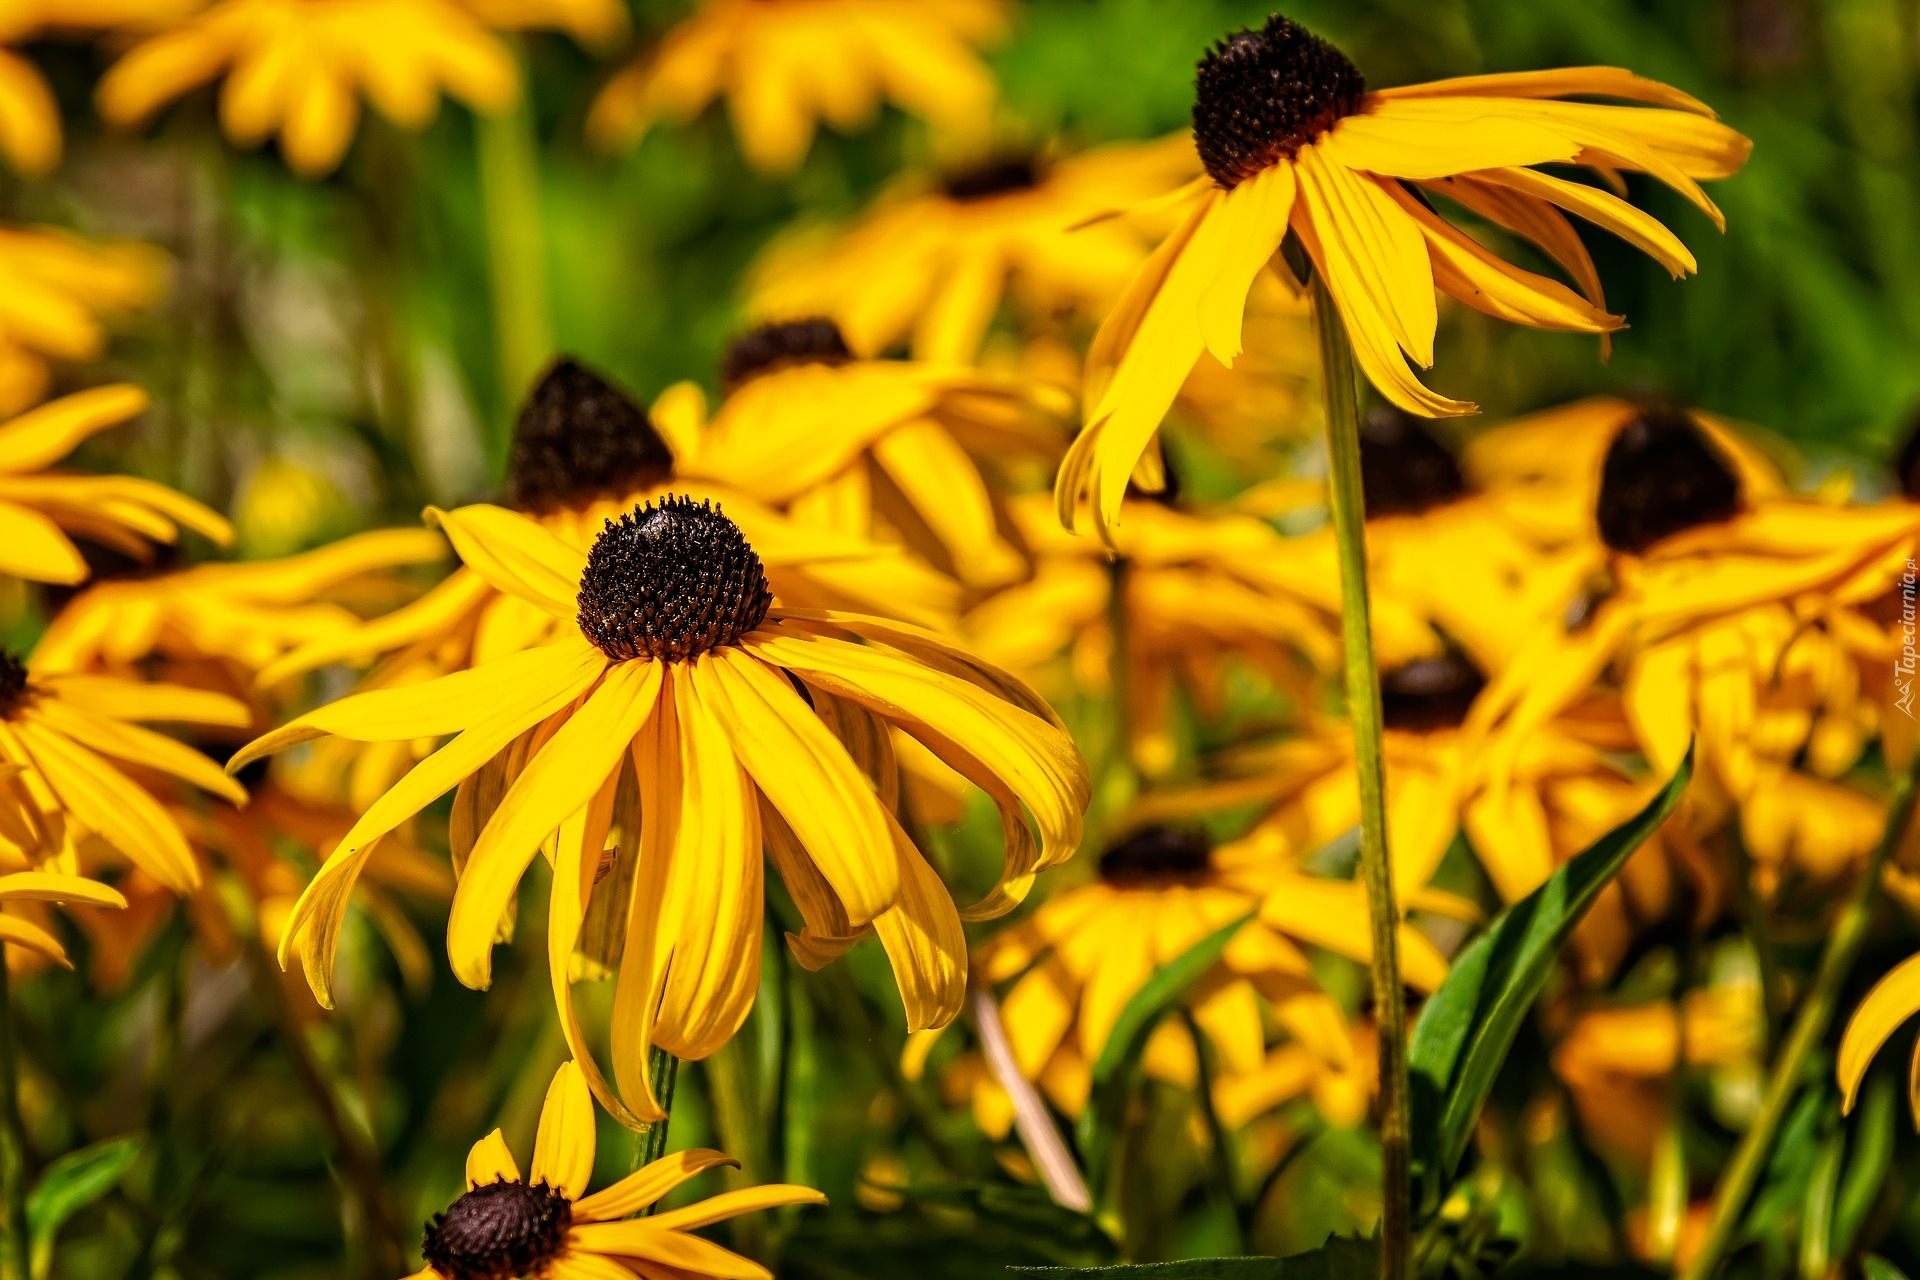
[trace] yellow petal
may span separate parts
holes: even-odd
[[[649,1218],[613,1222],[592,1223],[573,1227],[568,1234],[569,1251],[637,1258],[718,1280],[771,1280],[771,1274],[764,1267],[701,1238],[658,1228]]]
[[[90,574],[89,568],[71,541],[52,519],[28,507],[0,499],[0,573],[35,581],[72,585],[84,581]]]
[[[205,755],[177,740],[138,726],[88,714],[54,699],[43,699],[24,707],[20,714],[23,720],[37,721],[58,734],[102,754],[130,764],[160,770],[199,787],[243,807],[248,799],[246,790]]]
[[[241,728],[252,724],[252,714],[245,704],[227,695],[179,685],[137,682],[114,677],[83,674],[60,674],[36,676],[34,681],[69,706],[94,715],[129,721],[172,722]]]
[[[114,384],[66,396],[20,415],[0,427],[0,472],[19,473],[41,470],[69,454],[78,444],[95,433],[136,416],[148,407],[151,399],[144,390],[131,384]]]
[[[427,519],[444,530],[464,563],[497,589],[524,600],[560,618],[571,619],[577,615],[579,583],[586,564],[585,553],[563,542],[535,521],[507,509],[486,504],[476,504],[449,511],[428,507]]]
[[[496,1128],[472,1147],[466,1161],[465,1172],[468,1188],[474,1188],[502,1181],[518,1181],[520,1177],[517,1163],[507,1145],[500,1129]]]
[[[50,872],[19,872],[0,876],[0,901],[23,901],[74,902],[109,908],[125,908],[126,900],[117,890],[84,877]]]
[[[688,1206],[653,1215],[646,1220],[649,1225],[662,1230],[694,1230],[744,1213],[791,1204],[826,1204],[827,1196],[809,1187],[787,1184],[768,1184],[731,1191]]]
[[[1549,129],[1527,121],[1487,117],[1438,127],[1421,118],[1406,119],[1391,100],[1380,103],[1372,112],[1344,117],[1318,146],[1330,160],[1352,170],[1408,179],[1434,179],[1482,169],[1572,161],[1580,148]]]
[[[1207,348],[1222,365],[1230,368],[1242,349],[1242,322],[1253,280],[1278,249],[1286,231],[1296,193],[1296,178],[1291,164],[1276,164],[1234,187],[1225,197],[1216,216],[1221,219],[1222,261],[1212,281],[1202,289],[1198,301],[1199,323]]]
[[[1843,1110],[1850,1112],[1867,1069],[1878,1050],[1910,1016],[1920,1011],[1920,955],[1915,955],[1902,962],[1878,981],[1854,1010],[1843,1033],[1836,1060],[1836,1076],[1844,1097]]]
[[[592,1098],[581,1070],[570,1060],[562,1064],[552,1080],[541,1111],[529,1178],[532,1183],[545,1182],[553,1189],[573,1200],[582,1196],[592,1177],[596,1145],[595,1112]]]
[[[950,1023],[965,1003],[967,982],[967,946],[961,921],[947,888],[890,814],[888,818],[900,867],[900,891],[894,905],[874,919],[874,929],[889,958],[901,994],[909,1033]]]
[[[1538,98],[1573,96],[1611,97],[1669,107],[1712,117],[1716,115],[1708,105],[1680,90],[1620,68],[1605,66],[1585,66],[1486,74],[1450,78],[1377,91],[1373,96],[1382,100],[1458,96],[1494,96]]]
[[[738,1167],[739,1161],[721,1152],[708,1149],[691,1149],[672,1153],[647,1165],[610,1186],[577,1202],[574,1207],[575,1222],[609,1221],[626,1217],[656,1202],[674,1188],[708,1170],[720,1166]]]
[[[61,943],[50,933],[29,921],[13,916],[0,914],[0,942],[21,946],[45,956],[66,968],[72,967]]]
[[[83,827],[93,831],[177,894],[189,892],[199,884],[199,869],[176,823],[148,792],[91,751],[32,722],[17,722],[11,727],[35,766],[64,807]]]

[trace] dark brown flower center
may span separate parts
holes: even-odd
[[[543,1181],[535,1183],[502,1180],[467,1191],[443,1213],[435,1216],[426,1228],[422,1254],[429,1265],[446,1280],[508,1280],[537,1276],[562,1251],[572,1216],[572,1201]]]
[[[948,198],[958,202],[979,201],[1006,194],[1033,189],[1039,183],[1039,174],[1033,161],[1025,157],[996,161],[950,175],[942,183]]]
[[[1727,460],[1685,412],[1658,408],[1646,410],[1619,430],[1606,453],[1595,514],[1602,541],[1616,551],[1639,554],[1667,537],[1687,529],[1729,519],[1740,510],[1739,482]]]
[[[1899,453],[1897,463],[1898,477],[1902,491],[1908,499],[1920,501],[1920,415],[1916,415],[1908,424],[1908,433]]]
[[[1208,173],[1227,189],[1279,162],[1290,159],[1344,117],[1358,111],[1366,86],[1358,69],[1338,49],[1288,19],[1274,14],[1260,31],[1244,29],[1221,40],[1198,64],[1193,120],[1196,149]]]
[[[645,411],[610,382],[573,360],[562,357],[550,367],[524,403],[516,423],[509,472],[507,501],[519,510],[542,514],[562,508],[583,506],[597,498],[619,497],[656,485],[670,476],[673,460],[669,448],[651,424]]]
[[[578,623],[584,635],[611,659],[681,661],[738,641],[764,621],[773,599],[761,561],[733,522],[711,503],[675,495],[641,507],[607,523],[589,553],[578,594]]]
[[[1364,506],[1367,517],[1419,514],[1459,498],[1466,492],[1460,469],[1451,451],[1434,436],[1421,420],[1397,408],[1377,406],[1364,415],[1360,429],[1360,453]]]
[[[1099,874],[1104,881],[1121,886],[1139,886],[1193,880],[1203,875],[1210,866],[1211,843],[1202,831],[1153,824],[1140,829],[1105,850],[1099,861]]]
[[[20,658],[10,651],[0,649],[0,717],[10,716],[27,697],[29,690],[29,680],[27,668]]]
[[[1456,651],[1435,658],[1416,660],[1381,675],[1383,721],[1386,727],[1414,732],[1427,732],[1458,727],[1465,719],[1476,697],[1485,686],[1485,675],[1467,658]]]
[[[720,371],[723,387],[729,391],[759,376],[803,364],[838,365],[852,360],[853,356],[837,324],[828,318],[809,318],[760,326],[734,339],[723,356]]]

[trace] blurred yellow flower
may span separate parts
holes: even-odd
[[[603,145],[638,142],[659,120],[689,121],[724,92],[746,159],[765,173],[789,172],[803,161],[820,118],[844,132],[863,127],[884,99],[927,121],[949,137],[964,140],[983,136],[997,90],[972,47],[998,39],[1007,27],[1005,0],[705,0],[694,14],[666,35],[659,47],[618,74],[595,101],[587,123],[588,135]]]
[[[150,542],[175,543],[182,525],[222,545],[232,541],[232,527],[213,511],[165,486],[136,477],[91,475],[44,471],[91,435],[142,413],[150,402],[145,392],[136,386],[117,384],[77,393],[52,402],[0,424],[0,572],[39,582],[75,584],[89,576],[89,566],[67,535],[76,535],[138,560],[151,557]]]
[[[882,195],[856,223],[835,234],[806,229],[774,243],[750,276],[749,313],[769,321],[819,315],[835,320],[854,354],[873,358],[910,337],[914,359],[960,364],[973,364],[1002,300],[1010,293],[1024,314],[1055,326],[1065,317],[1097,324],[1152,246],[1143,231],[1120,219],[1078,228],[1088,217],[1163,194],[1191,178],[1199,167],[1186,134],[1155,142],[1115,144],[1071,156],[1004,159],[937,179],[907,178]]]
[[[629,22],[626,6],[618,0],[459,0],[460,4],[489,26],[502,30],[543,29],[564,30],[586,46],[602,46],[626,31]]]
[[[680,473],[721,483],[786,510],[802,525],[863,537],[888,524],[912,547],[971,586],[993,586],[1013,580],[1023,571],[1023,560],[999,531],[994,497],[980,471],[983,462],[1005,469],[1050,463],[1063,445],[1065,404],[1056,404],[1051,388],[980,374],[962,367],[905,361],[855,359],[832,320],[808,318],[764,326],[735,339],[722,365],[726,399],[708,420],[703,396],[691,382],[669,390],[655,406],[655,420],[671,441]]]
[[[775,608],[760,562],[737,528],[711,505],[673,496],[611,522],[585,554],[522,515],[482,505],[437,515],[469,569],[559,620],[554,642],[422,684],[360,693],[301,717],[236,753],[228,768],[327,733],[373,742],[458,734],[369,809],[308,887],[281,943],[282,962],[297,949],[323,1002],[345,897],[374,842],[457,784],[454,822],[477,831],[465,863],[448,928],[449,958],[461,982],[486,987],[497,926],[534,852],[557,830],[549,963],[568,1039],[607,1109],[630,1122],[660,1118],[645,1066],[650,1044],[690,1060],[710,1056],[740,1027],[758,987],[764,856],[773,857],[807,924],[790,942],[803,965],[822,966],[872,930],[893,962],[910,1030],[950,1021],[965,995],[965,938],[949,892],[895,819],[890,725],[905,731],[991,796],[1002,817],[1006,858],[1000,882],[969,914],[984,918],[1013,908],[1040,871],[1074,852],[1089,791],[1084,762],[1050,709],[1015,680],[927,632],[870,618]],[[602,864],[629,769],[639,801],[637,860],[614,1001],[613,1066],[624,1108],[584,1051],[571,1009],[570,958]]]
[[[100,357],[106,337],[99,317],[120,317],[154,303],[166,281],[167,259],[160,250],[138,243],[93,243],[57,228],[0,228],[0,416],[17,413],[43,398],[50,379],[47,358],[85,362]]]
[[[1616,182],[1618,170],[1642,171],[1680,192],[1718,224],[1722,217],[1695,180],[1728,177],[1743,165],[1751,144],[1687,94],[1614,68],[1595,67],[1468,77],[1369,93],[1359,72],[1337,49],[1289,20],[1274,15],[1261,31],[1241,31],[1221,41],[1199,66],[1194,142],[1208,173],[1191,185],[1178,226],[1137,274],[1093,341],[1083,396],[1087,424],[1061,470],[1056,490],[1062,522],[1072,524],[1087,503],[1097,531],[1112,524],[1130,476],[1157,488],[1159,456],[1149,448],[1161,420],[1203,349],[1228,365],[1242,350],[1242,319],[1249,288],[1292,229],[1324,280],[1350,336],[1358,366],[1387,400],[1415,414],[1445,416],[1475,412],[1474,405],[1432,394],[1415,378],[1406,361],[1432,365],[1437,289],[1498,318],[1537,327],[1607,334],[1624,322],[1607,313],[1593,264],[1562,209],[1611,230],[1679,276],[1694,269],[1694,258],[1668,229],[1608,191],[1544,174],[1533,165],[1581,164]],[[1425,192],[1440,195],[1534,243],[1566,270],[1580,291],[1506,263],[1436,213]],[[1553,101],[1573,94],[1656,104],[1652,109]]]
[[[431,119],[443,89],[481,113],[499,111],[516,100],[519,74],[510,50],[466,10],[450,0],[221,0],[171,29],[134,45],[102,78],[95,96],[104,119],[117,126],[139,125],[179,95],[224,75],[219,111],[225,133],[236,145],[254,147],[277,134],[288,165],[303,176],[320,178],[337,167],[356,131],[361,92],[401,128],[419,129]]]
[[[594,1169],[597,1140],[593,1102],[580,1067],[567,1061],[556,1072],[541,1110],[530,1170],[524,1177],[499,1128],[474,1144],[466,1159],[466,1192],[429,1222],[422,1248],[427,1265],[406,1280],[475,1280],[479,1277],[537,1276],[554,1280],[604,1280],[636,1274],[688,1280],[773,1280],[766,1268],[694,1234],[693,1230],[749,1212],[786,1205],[825,1204],[826,1196],[809,1188],[782,1183],[742,1188],[671,1210],[638,1216],[679,1185],[707,1170],[738,1163],[719,1151],[696,1149],[674,1152],[648,1164],[595,1194],[586,1194]]]

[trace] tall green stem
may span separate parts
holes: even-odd
[[[1348,335],[1323,281],[1315,274],[1311,291],[1322,356],[1329,463],[1329,496],[1341,579],[1346,692],[1360,793],[1361,867],[1369,905],[1372,948],[1371,975],[1378,1035],[1383,1168],[1381,1246],[1381,1280],[1403,1280],[1408,1271],[1411,1200],[1409,1168],[1410,1127],[1406,1016],[1397,945],[1399,917],[1386,830],[1381,698],[1371,639],[1355,365]]]
[[[27,1149],[18,1099],[18,1071],[9,979],[3,955],[0,955],[0,1229],[5,1235],[0,1241],[0,1280],[30,1280],[30,1243],[26,1210],[27,1188]]]
[[[1920,761],[1919,754],[1899,782],[1882,836],[1870,856],[1860,879],[1832,929],[1817,972],[1771,1070],[1758,1112],[1721,1177],[1704,1241],[1681,1274],[1681,1280],[1707,1280],[1719,1264],[1761,1172],[1773,1150],[1775,1135],[1796,1093],[1811,1052],[1824,1035],[1834,1013],[1839,993],[1863,940],[1887,859],[1898,845],[1913,816]]]
[[[649,1074],[652,1091],[667,1116],[652,1123],[638,1136],[636,1169],[663,1157],[667,1153],[668,1133],[680,1059],[656,1046],[649,1049]]]
[[[539,150],[529,106],[524,92],[513,107],[476,120],[479,166],[489,254],[498,371],[504,411],[509,418],[552,353],[554,344],[548,286],[545,242],[540,200]]]

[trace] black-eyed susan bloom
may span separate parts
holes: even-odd
[[[233,538],[229,523],[205,506],[158,483],[135,477],[54,472],[46,470],[86,438],[141,413],[150,402],[145,392],[133,385],[117,384],[68,395],[0,424],[0,572],[45,583],[76,584],[88,578],[89,566],[68,535],[75,535],[141,560],[152,555],[151,543],[175,543],[183,526],[224,545]]]
[[[1075,225],[1114,206],[1138,204],[1182,185],[1199,167],[1185,134],[1154,142],[1114,144],[1067,156],[1020,153],[947,173],[936,180],[911,176],[891,188],[854,224],[828,240],[806,229],[775,245],[754,269],[749,310],[772,319],[812,315],[832,317],[854,352],[871,358],[909,339],[916,360],[972,364],[1003,301],[1010,295],[1025,315],[1053,327],[1064,314],[1097,324],[1152,246],[1145,231],[1126,220],[1105,220],[1082,228]]]
[[[729,348],[720,371],[729,394],[709,420],[699,390],[690,383],[671,389],[655,406],[656,418],[674,444],[676,462],[684,474],[719,482],[785,510],[803,525],[858,535],[870,534],[888,491],[898,496],[892,522],[917,550],[951,565],[954,575],[971,586],[999,585],[1020,575],[1023,561],[999,531],[992,491],[982,473],[982,465],[1050,462],[1064,442],[1061,409],[1050,389],[987,375],[963,367],[911,361],[857,359],[834,321],[818,317],[764,325],[739,337]]]
[[[1089,788],[1084,764],[1057,719],[1024,685],[924,630],[856,615],[776,608],[759,559],[735,525],[712,505],[672,496],[610,521],[586,554],[525,517],[486,505],[437,514],[463,561],[489,584],[548,613],[560,634],[552,642],[422,684],[360,693],[312,712],[241,750],[228,767],[328,733],[367,742],[458,735],[408,773],[354,825],[306,891],[282,942],[282,960],[297,951],[323,1000],[342,911],[359,867],[379,837],[519,744],[518,767],[468,852],[448,927],[449,959],[468,986],[487,986],[496,929],[531,858],[557,828],[551,965],[570,1041],[600,1096],[618,1116],[658,1117],[644,1068],[650,1044],[694,1060],[719,1049],[747,1016],[758,982],[764,844],[807,921],[792,945],[804,964],[824,965],[871,929],[891,957],[911,1028],[950,1021],[965,996],[965,950],[960,911],[893,815],[890,724],[987,792],[1002,814],[1007,859],[999,885],[968,914],[998,915],[1025,895],[1036,873],[1073,853]],[[632,1113],[621,1107],[579,1046],[567,989],[569,959],[611,825],[622,777],[630,768],[640,804],[638,855],[614,1005],[613,1070]]]
[[[124,128],[142,124],[170,102],[200,85],[225,76],[219,105],[223,130],[236,145],[251,147],[277,135],[288,165],[303,176],[322,177],[337,167],[356,131],[362,92],[397,126],[418,130],[432,118],[443,90],[484,113],[511,106],[519,91],[518,71],[508,48],[466,9],[450,0],[221,0],[130,48],[102,79],[95,94],[102,117]]]
[[[807,1187],[779,1184],[743,1188],[665,1212],[636,1217],[678,1186],[708,1170],[738,1163],[719,1151],[696,1149],[674,1152],[639,1169],[603,1190],[588,1194],[596,1149],[594,1104],[580,1067],[568,1061],[555,1074],[541,1111],[531,1163],[524,1176],[498,1128],[473,1146],[466,1160],[467,1192],[427,1224],[422,1251],[427,1265],[407,1280],[617,1280],[636,1276],[644,1280],[771,1280],[771,1273],[757,1263],[691,1233],[698,1228],[763,1208],[827,1202],[824,1194]]]
[[[549,369],[529,396],[517,419],[505,497],[508,503],[584,553],[606,522],[642,502],[676,494],[721,503],[754,547],[775,592],[789,606],[874,611],[928,626],[950,627],[959,602],[954,582],[904,551],[851,534],[802,526],[727,484],[676,476],[675,456],[645,410],[604,379],[573,360],[561,359]],[[471,568],[459,568],[418,600],[354,628],[304,642],[261,671],[260,683],[267,687],[322,666],[395,655],[383,673],[389,682],[480,664],[553,638],[557,623],[548,612],[494,586]]]
[[[1533,166],[1570,163],[1599,172],[1642,171],[1678,191],[1719,224],[1721,216],[1698,183],[1737,172],[1751,145],[1693,97],[1619,69],[1596,67],[1477,76],[1369,92],[1358,69],[1336,48],[1277,15],[1260,30],[1242,30],[1219,43],[1199,64],[1194,112],[1194,143],[1207,172],[1193,184],[1177,227],[1141,269],[1095,338],[1084,391],[1087,424],[1062,469],[1056,489],[1064,522],[1088,502],[1097,528],[1112,524],[1129,478],[1145,456],[1145,482],[1157,478],[1149,445],[1161,419],[1202,350],[1228,364],[1242,348],[1242,317],[1248,289],[1292,230],[1335,301],[1361,370],[1388,401],[1425,417],[1471,413],[1475,406],[1429,392],[1407,364],[1432,365],[1437,290],[1502,319],[1537,327],[1607,334],[1624,322],[1607,311],[1591,261],[1563,213],[1572,213],[1619,235],[1679,276],[1695,268],[1691,254],[1668,229],[1610,192],[1543,173]],[[1578,290],[1504,262],[1441,217],[1429,198],[1438,195],[1532,241],[1566,270]],[[1640,108],[1560,100],[1571,95],[1650,104]]]
[[[724,93],[742,151],[755,168],[772,173],[791,171],[804,159],[820,119],[845,132],[868,124],[883,99],[926,120],[945,135],[965,141],[983,133],[997,90],[975,48],[1003,35],[1008,21],[1005,0],[704,0],[695,13],[668,34],[658,48],[614,77],[595,102],[587,123],[589,135],[602,144],[636,143],[660,120],[689,121]]]

